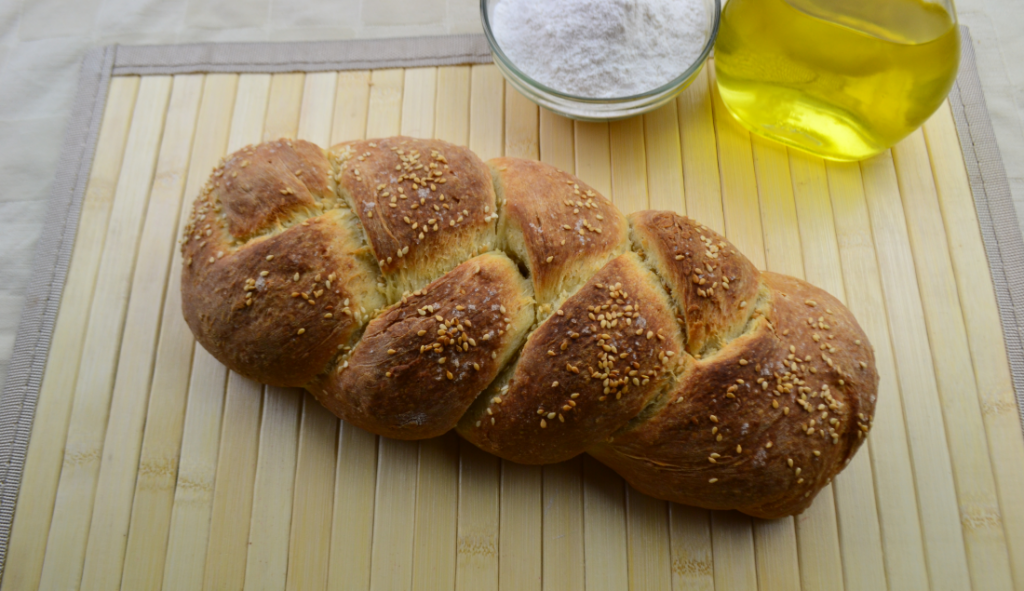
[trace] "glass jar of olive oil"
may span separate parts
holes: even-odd
[[[749,130],[826,158],[846,161],[864,159],[885,150],[919,127],[945,99],[957,74],[961,41],[952,0],[729,0],[722,12],[720,29],[715,48],[715,67],[720,94],[729,111]]]

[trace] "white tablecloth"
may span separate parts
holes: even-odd
[[[0,249],[0,384],[4,379],[13,344],[35,246],[46,212],[46,202],[77,80],[77,69],[82,55],[89,47],[114,43],[141,44],[219,41],[315,40],[480,32],[478,0],[0,0]],[[982,82],[1018,212],[1024,209],[1024,0],[961,0],[958,5],[960,21],[971,28]]]

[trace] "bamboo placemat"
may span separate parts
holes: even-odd
[[[0,406],[0,549],[6,558],[2,589],[633,589],[1024,589],[1024,444],[1015,396],[1024,381],[1024,253],[965,31],[964,60],[954,93],[927,124],[889,152],[857,164],[828,163],[748,134],[723,111],[710,67],[677,100],[646,116],[605,124],[572,122],[534,106],[508,86],[497,71],[488,61],[477,37],[286,46],[199,46],[102,50],[88,57],[54,195],[54,214],[40,246],[37,276]],[[178,235],[193,197],[221,155],[250,143],[286,136],[321,144],[400,133],[466,144],[484,159],[504,154],[539,159],[577,174],[628,212],[648,208],[680,210],[729,237],[758,267],[804,277],[848,303],[875,345],[881,381],[876,420],[867,445],[802,516],[771,521],[668,504],[637,493],[588,456],[545,468],[509,464],[448,436],[418,443],[382,439],[338,421],[302,391],[261,386],[226,370],[194,342],[180,312]]]

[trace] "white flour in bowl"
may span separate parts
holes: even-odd
[[[501,0],[493,10],[492,31],[499,46],[515,67],[541,84],[562,92],[582,97],[603,98],[628,96],[656,89],[677,77],[697,59],[707,40],[708,22],[704,0]]]

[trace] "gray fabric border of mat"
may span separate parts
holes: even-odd
[[[431,37],[294,43],[246,43],[99,47],[90,51],[83,60],[77,93],[50,196],[50,212],[33,259],[36,272],[29,288],[0,400],[0,577],[6,560],[9,537],[39,391],[77,229],[82,200],[92,161],[111,76],[220,72],[245,73],[303,72],[490,63],[492,57],[482,34]],[[999,307],[1020,417],[1024,430],[1024,246],[1005,173],[981,87],[969,30],[963,26],[962,60],[959,76],[949,96],[966,165]]]

